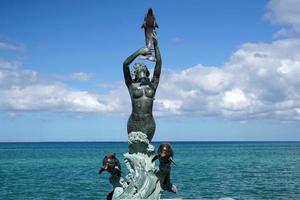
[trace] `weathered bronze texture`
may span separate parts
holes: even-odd
[[[140,63],[135,63],[133,69],[133,78],[130,71],[129,66],[138,56],[142,55],[146,55],[151,51],[147,47],[139,49],[132,54],[124,61],[123,65],[123,69],[125,82],[130,94],[132,106],[132,112],[128,120],[127,126],[127,130],[128,134],[131,132],[136,132],[140,131],[146,134],[150,143],[154,135],[156,125],[152,114],[154,97],[158,86],[161,72],[161,68],[162,64],[160,52],[158,45],[157,38],[153,38],[153,42],[155,54],[156,61],[153,76],[150,81],[149,75],[150,75],[148,68],[144,64]]]

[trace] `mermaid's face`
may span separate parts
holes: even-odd
[[[149,75],[148,75],[146,70],[138,70],[135,74],[136,80],[140,80],[144,78],[148,78]]]
[[[148,78],[150,74],[146,66],[147,65],[145,65],[141,63],[135,63],[134,68],[133,66],[134,78],[135,82],[139,82],[143,84],[147,83],[149,82],[149,78]]]

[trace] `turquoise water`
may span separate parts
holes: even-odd
[[[173,197],[194,198],[205,198],[209,199],[229,197],[236,199],[300,199],[300,142],[280,142],[276,143],[266,142],[223,142],[183,143],[178,142],[172,143],[175,153],[175,159],[177,166],[173,167],[172,178],[179,191],[178,195],[166,193],[162,195],[167,198]],[[0,199],[105,199],[106,194],[111,190],[108,180],[108,174],[97,175],[104,154],[115,152],[120,160],[127,149],[127,143],[0,143]],[[155,147],[159,145],[154,142]],[[123,170],[125,176],[127,171]]]

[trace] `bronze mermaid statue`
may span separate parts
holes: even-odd
[[[151,80],[149,79],[150,73],[147,67],[142,63],[135,63],[133,67],[133,76],[132,78],[129,66],[138,56],[143,56],[151,54],[151,50],[147,47],[141,48],[136,51],[125,60],[123,64],[123,69],[125,82],[130,94],[132,106],[132,112],[128,120],[127,127],[127,131],[129,135],[132,132],[141,132],[147,135],[147,139],[151,142],[152,138],[153,138],[156,126],[152,113],[154,97],[158,86],[161,72],[161,66],[162,64],[161,57],[158,45],[157,38],[153,36],[153,42],[155,57],[155,66],[153,76]]]

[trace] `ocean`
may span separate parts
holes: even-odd
[[[178,194],[173,194],[166,192],[162,195],[163,198],[208,199],[228,198],[253,200],[268,199],[290,199],[295,200],[300,199],[300,142],[171,142],[175,153],[174,159],[177,165],[172,167],[172,182],[177,186]],[[107,173],[97,175],[105,154],[114,152],[122,163],[123,176],[127,174],[123,161],[123,155],[127,150],[127,142],[81,142],[75,143],[64,142],[60,143],[0,143],[0,200],[19,199],[104,199],[111,190]],[[153,143],[157,148],[160,143]]]

